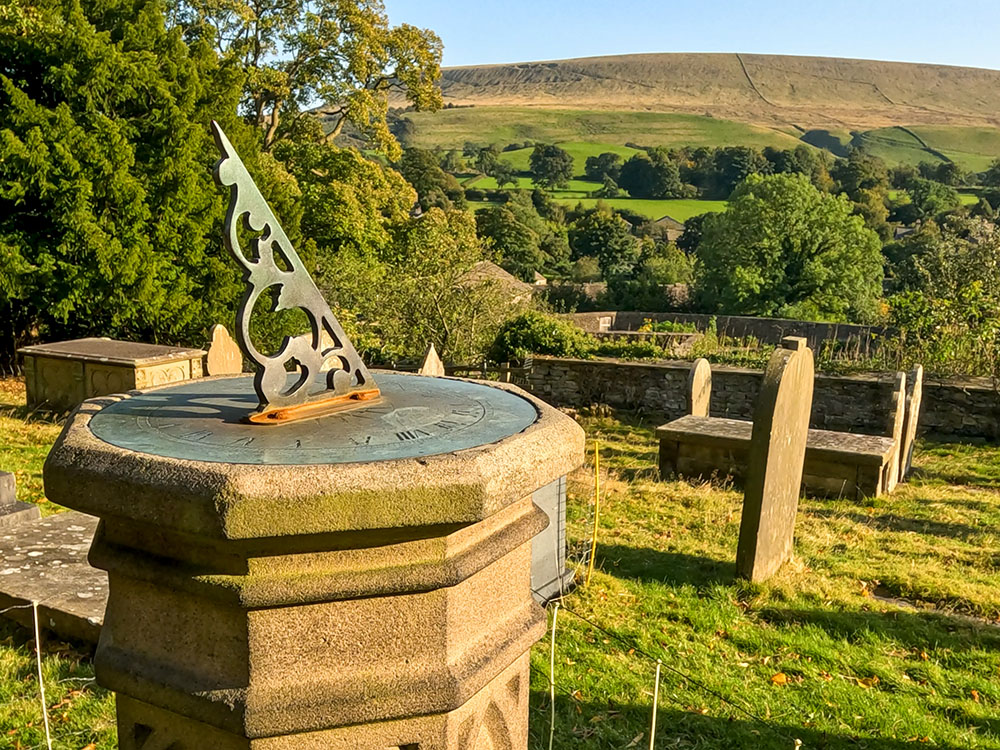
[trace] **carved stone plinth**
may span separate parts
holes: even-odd
[[[122,448],[101,439],[91,423],[114,399],[86,402],[71,419],[45,465],[46,492],[52,500],[102,517],[89,559],[109,574],[110,596],[95,663],[98,682],[117,693],[119,740],[122,750],[252,749],[257,750],[525,750],[527,741],[528,650],[545,631],[545,614],[531,597],[531,541],[548,519],[532,502],[532,492],[559,479],[583,461],[583,434],[574,421],[511,387],[503,388],[531,401],[538,417],[528,428],[497,441],[452,453],[351,463],[278,465],[187,460]],[[259,443],[287,427],[246,426]],[[404,394],[430,379],[408,377]]]

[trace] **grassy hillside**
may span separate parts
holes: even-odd
[[[647,146],[707,146],[736,145],[790,147],[804,142],[843,157],[850,145],[863,146],[891,163],[952,160],[969,170],[983,170],[1000,154],[1000,71],[944,66],[828,58],[724,54],[650,54],[444,69],[441,89],[451,107],[435,114],[406,112],[402,117],[410,122],[409,146],[456,148],[467,142],[502,145],[528,140],[578,145],[579,172],[590,145],[599,144],[602,150],[631,143]]]
[[[628,142],[646,146],[716,146],[736,144],[790,148],[799,143],[798,134],[711,117],[673,113],[524,108],[501,106],[480,107],[447,108],[436,113],[407,113],[402,116],[415,126],[415,134],[407,140],[407,145],[425,148],[443,147],[450,148],[460,147],[466,142],[503,145],[528,140],[545,142],[602,144],[598,153],[609,145],[622,146]]]
[[[904,124],[996,126],[1000,102],[1000,71],[947,66],[833,58],[740,54],[690,54],[624,55],[526,63],[448,68],[443,71],[442,88],[446,101],[463,105],[660,112],[680,112],[766,125],[779,129],[794,128],[802,132],[815,128],[862,130]]]

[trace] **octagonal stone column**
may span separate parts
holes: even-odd
[[[88,425],[95,414],[117,398],[88,400],[71,418],[45,464],[45,485],[50,500],[101,517],[90,560],[109,573],[110,598],[95,662],[98,683],[116,692],[121,750],[501,750],[523,750],[527,742],[528,650],[545,632],[545,616],[530,595],[531,538],[545,526],[546,516],[532,504],[530,494],[583,463],[583,432],[572,420],[512,386],[503,386],[534,402],[540,417],[526,430],[496,443],[453,453],[406,460],[300,466],[229,464],[179,460],[122,449],[98,439]]]

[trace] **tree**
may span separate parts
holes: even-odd
[[[960,197],[955,189],[939,182],[920,178],[912,180],[907,191],[911,200],[912,211],[908,223],[936,216],[959,208],[961,204]]]
[[[416,190],[421,208],[424,212],[434,205],[447,211],[454,207],[466,208],[466,201],[461,186],[455,177],[443,171],[435,154],[425,149],[411,148],[405,150],[399,165],[400,172]]]
[[[517,185],[517,170],[507,162],[500,159],[500,152],[494,145],[479,150],[476,162],[477,169],[486,176],[491,177],[495,180],[499,189],[508,184]]]
[[[570,154],[556,145],[548,145],[538,144],[533,150],[529,158],[530,169],[536,184],[549,189],[565,186],[574,175],[574,161]]]
[[[608,297],[618,309],[653,311],[665,311],[674,307],[675,301],[672,295],[667,294],[667,287],[677,284],[685,284],[691,281],[693,269],[691,260],[672,243],[647,242],[632,275],[614,275],[608,282]]]
[[[736,187],[752,175],[770,174],[770,165],[761,152],[754,148],[741,146],[717,148],[714,158],[714,166],[716,174],[716,182],[720,196],[728,197]]]
[[[577,221],[570,230],[570,246],[573,252],[573,260],[590,255],[598,260],[603,277],[607,281],[615,276],[631,274],[640,256],[641,250],[639,241],[631,234],[629,226],[623,219],[604,208],[599,208],[592,211]]]
[[[398,159],[400,149],[387,124],[389,92],[400,91],[417,110],[437,110],[443,105],[437,84],[443,44],[434,32],[409,25],[390,26],[381,0],[178,0],[175,13],[191,37],[212,39],[224,59],[235,64],[243,73],[241,109],[264,134],[264,148],[270,150],[279,139],[293,133],[314,102],[323,102],[328,131],[321,138],[330,143],[349,122],[370,139],[372,146],[392,159]]]
[[[420,217],[413,218],[393,230],[394,237],[389,249],[379,257],[348,250],[338,256],[336,266],[320,277],[320,285],[358,349],[368,357],[381,362],[420,357],[428,343],[433,343],[444,360],[465,363],[478,359],[490,347],[503,323],[524,310],[528,300],[514,299],[494,280],[477,278],[473,268],[490,257],[477,237],[473,217],[467,211],[443,211],[435,206]]]
[[[990,167],[983,173],[981,181],[984,186],[996,188],[1000,188],[1000,158],[991,163]]]
[[[706,218],[698,251],[699,269],[695,284],[697,297],[704,308],[724,313],[862,322],[876,319],[882,281],[881,245],[876,234],[865,227],[860,217],[852,215],[852,205],[845,198],[820,192],[802,175],[774,175],[765,177],[751,176],[734,194],[726,211]]]
[[[219,119],[307,264],[311,262],[312,244],[301,241],[297,185],[276,160],[259,152],[255,132],[235,117],[241,77],[218,64],[214,50],[200,39],[186,45],[178,31],[168,29],[159,2],[109,0],[66,4],[54,0],[36,3],[35,23],[28,30],[0,17],[0,182],[0,327],[3,331],[1,358],[32,336],[56,339],[93,335],[162,342],[201,343],[210,324],[230,321],[242,288],[237,270],[219,242],[225,202],[207,167],[219,158],[208,129],[210,118]]]
[[[618,179],[623,161],[622,157],[618,153],[606,152],[595,156],[591,156],[586,158],[584,173],[587,179],[596,182],[603,182],[606,177],[610,177],[614,182]]]
[[[563,275],[567,272],[570,252],[564,228],[544,219],[537,211],[533,197],[523,192],[505,193],[506,202],[501,205],[488,207],[476,213],[477,235],[487,241],[498,256],[500,264],[511,273],[526,281],[533,281],[536,271],[545,275]]]
[[[619,198],[624,196],[624,192],[616,183],[610,175],[606,174],[603,179],[601,188],[593,192],[593,196],[604,199],[610,199]]]
[[[845,193],[852,200],[856,200],[861,190],[872,190],[880,192],[884,192],[888,189],[889,179],[888,169],[884,161],[861,150],[852,150],[847,159],[839,159],[830,174],[837,183],[839,190]]]
[[[634,198],[659,199],[682,197],[685,193],[677,165],[662,152],[656,151],[650,154],[635,154],[623,164],[617,183]]]

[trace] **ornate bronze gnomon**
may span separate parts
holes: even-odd
[[[249,417],[252,422],[273,424],[323,414],[377,398],[379,391],[371,375],[334,315],[233,147],[217,123],[213,121],[212,132],[222,156],[215,168],[215,179],[220,185],[230,187],[230,200],[225,222],[224,244],[242,267],[246,288],[237,315],[237,339],[244,353],[257,367],[254,384],[259,401],[259,411]],[[302,309],[312,327],[308,333],[285,337],[276,354],[269,356],[259,351],[251,340],[250,322],[255,306],[262,295],[271,300],[271,311]],[[240,247],[240,227],[257,234],[247,242],[248,248]]]

